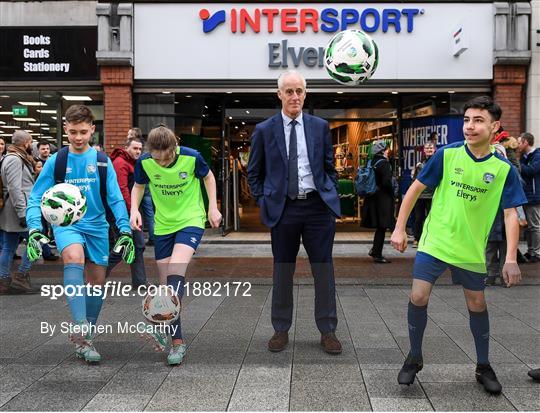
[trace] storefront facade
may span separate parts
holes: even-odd
[[[62,129],[62,113],[73,103],[84,103],[90,105],[96,117],[97,132],[94,138],[96,142],[103,141],[103,96],[96,59],[97,43],[97,20],[95,12],[95,2],[81,1],[83,2],[0,3],[0,138],[9,141],[14,130],[19,129],[27,130],[35,140],[45,140],[56,146],[66,145],[67,141]],[[65,17],[69,11],[69,18]]]
[[[518,134],[523,124],[522,115],[513,113],[523,102],[523,82],[518,78],[524,67],[495,67],[495,32],[497,8],[491,3],[398,3],[286,4],[246,3],[192,4],[134,4],[134,121],[146,133],[153,126],[163,123],[175,130],[185,143],[213,155],[211,162],[220,179],[227,227],[245,229],[240,216],[248,214],[246,205],[251,205],[244,174],[249,148],[249,137],[255,124],[279,111],[280,103],[275,94],[277,78],[282,71],[292,68],[299,71],[307,78],[308,94],[304,110],[329,120],[334,142],[336,168],[343,180],[352,179],[356,169],[369,155],[370,143],[377,139],[386,139],[393,149],[395,174],[401,178],[403,189],[409,185],[411,170],[422,156],[421,148],[432,132],[438,132],[438,146],[462,139],[460,122],[463,103],[476,94],[494,95],[511,107],[506,128]],[[346,29],[361,29],[370,34],[379,47],[380,61],[375,75],[366,84],[350,87],[331,81],[324,67],[324,47],[336,33]],[[354,222],[358,217],[358,206],[344,204],[347,218]]]
[[[249,152],[249,139],[255,124],[281,110],[276,94],[276,79],[283,70],[296,69],[306,77],[309,88],[304,110],[329,120],[334,143],[336,168],[343,180],[353,178],[357,166],[367,159],[371,141],[385,138],[393,148],[394,168],[404,190],[410,181],[410,170],[422,156],[421,146],[436,131],[438,146],[462,139],[460,120],[463,102],[478,94],[494,95],[503,108],[503,126],[514,136],[525,130],[526,84],[531,54],[529,40],[530,3],[480,2],[397,3],[320,3],[172,3],[68,1],[62,2],[0,2],[0,30],[26,29],[21,39],[2,36],[2,50],[21,59],[17,64],[0,65],[0,132],[6,138],[11,131],[3,125],[31,130],[36,139],[43,138],[62,145],[61,114],[70,103],[89,103],[98,117],[96,141],[104,142],[107,152],[124,143],[129,127],[140,126],[145,136],[153,126],[163,123],[175,131],[185,145],[195,147],[205,155],[219,179],[220,197],[228,229],[251,229],[247,216],[257,217],[245,180],[245,168]],[[344,29],[361,29],[369,33],[378,45],[381,60],[373,78],[364,84],[348,88],[331,80],[324,67],[324,48],[333,35]],[[24,45],[25,34],[40,42],[44,34],[32,29],[56,30],[56,37],[68,39],[69,26],[96,30],[95,44],[68,51],[69,59],[49,45]],[[77,79],[61,71],[69,63],[71,70],[90,51],[96,58]],[[22,102],[46,103],[47,107],[27,107],[26,123],[12,115]],[[47,73],[24,72],[26,63],[49,63]],[[358,209],[356,205],[345,215],[355,223]],[[71,36],[84,45],[79,32]],[[64,97],[74,96],[81,99],[71,102]],[[10,47],[12,43],[22,44],[19,49]]]

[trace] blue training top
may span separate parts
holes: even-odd
[[[77,186],[86,197],[87,211],[83,218],[69,227],[76,229],[81,232],[100,237],[108,237],[108,229],[109,225],[106,220],[105,209],[101,202],[99,173],[97,166],[97,151],[93,148],[89,148],[86,152],[79,154],[69,152],[67,162],[65,182]],[[42,229],[40,201],[45,191],[55,185],[54,174],[54,168],[57,154],[53,154],[45,164],[36,182],[29,198],[26,217],[29,229]],[[110,159],[108,159],[107,174],[107,201],[116,221],[117,227],[123,232],[131,232],[127,209],[117,182],[116,174]],[[62,227],[53,226],[55,233]]]

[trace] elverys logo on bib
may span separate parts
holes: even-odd
[[[96,166],[92,164],[88,164],[86,170],[87,168],[87,173],[92,174],[94,174],[96,171]]]
[[[483,181],[487,184],[491,183],[494,180],[495,176],[494,174],[490,173],[485,173],[483,177]]]

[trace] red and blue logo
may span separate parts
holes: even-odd
[[[207,9],[201,9],[199,12],[200,19],[203,20],[203,32],[206,33],[213,31],[215,28],[226,21],[226,15],[225,10],[220,10],[216,12],[212,15],[210,13]]]
[[[204,33],[209,33],[228,20],[230,31],[234,33],[239,32],[244,33],[249,29],[258,34],[261,30],[271,33],[275,30],[280,30],[284,33],[289,33],[310,31],[316,33],[320,31],[331,33],[344,30],[349,28],[358,29],[371,33],[380,30],[384,33],[390,30],[400,33],[403,29],[410,33],[414,30],[415,17],[424,14],[424,9],[412,8],[397,9],[393,8],[387,8],[380,10],[373,8],[366,8],[362,10],[347,8],[341,9],[327,8],[320,10],[309,8],[261,8],[256,8],[252,10],[231,8],[228,12],[224,10],[219,10],[211,14],[208,9],[201,9],[199,13]]]

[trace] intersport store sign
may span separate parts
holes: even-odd
[[[333,35],[344,29],[360,29],[369,33],[379,45],[380,63],[373,79],[405,80],[412,79],[490,79],[492,75],[493,53],[493,9],[491,4],[430,4],[424,3],[402,4],[264,4],[135,4],[135,79],[274,79],[280,71],[288,68],[300,70],[308,79],[328,79],[323,63],[324,48]],[[453,56],[453,35],[458,27],[468,40],[468,49],[458,57]]]

